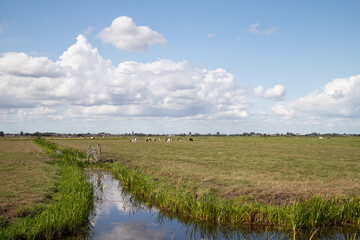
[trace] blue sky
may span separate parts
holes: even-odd
[[[188,132],[211,133],[229,133],[256,132],[271,133],[292,131],[296,133],[321,132],[360,133],[360,30],[359,1],[123,1],[1,1],[0,9],[0,130],[17,133],[21,131],[92,132],[107,132],[184,133]]]

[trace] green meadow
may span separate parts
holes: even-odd
[[[187,138],[169,143],[156,141],[148,142],[143,138],[137,138],[137,142],[130,142],[128,138],[72,139],[51,139],[61,147],[72,147],[83,151],[90,145],[95,146],[101,143],[104,160],[113,160],[113,163],[96,163],[87,166],[102,168],[111,172],[120,180],[124,189],[151,205],[175,215],[212,223],[222,223],[233,224],[246,223],[277,226],[295,230],[318,228],[341,225],[360,225],[359,169],[360,143],[359,138],[333,138],[321,140],[317,138],[275,137],[262,138],[258,137],[198,137],[191,141]]]
[[[48,144],[40,139],[0,139],[0,181],[1,185],[0,196],[0,239],[47,239],[60,238],[65,235],[77,233],[83,227],[87,225],[89,215],[93,207],[93,188],[84,175],[83,170],[78,164],[77,158],[80,156],[78,152],[70,150],[64,151],[61,153],[56,153],[57,148],[52,144]]]
[[[329,198],[333,196],[342,197],[357,196],[360,192],[360,138],[352,137],[337,137],[321,140],[311,137],[298,138],[294,137],[195,137],[193,142],[188,141],[187,136],[178,142],[176,136],[173,143],[165,143],[163,137],[162,142],[146,142],[146,138],[137,138],[137,142],[131,144],[127,138],[117,138],[111,139],[101,138],[93,140],[65,139],[51,140],[60,146],[71,147],[85,151],[89,145],[101,144],[104,157],[122,163],[130,169],[139,169],[143,172],[152,174],[156,177],[161,177],[172,183],[176,187],[184,186],[197,192],[210,191],[217,192],[222,198],[235,198],[239,196],[267,204],[281,204],[298,200],[305,200],[314,195],[319,195]]]
[[[87,139],[74,138],[22,139],[0,139],[2,148],[0,159],[1,182],[2,186],[0,200],[1,212],[0,238],[50,238],[59,237],[76,232],[78,227],[87,223],[88,215],[91,211],[93,191],[83,172],[83,168],[100,168],[111,172],[122,184],[123,188],[150,205],[154,205],[170,214],[204,222],[233,224],[246,223],[277,226],[295,230],[344,225],[360,225],[360,137],[338,137],[321,139],[310,137],[297,138],[293,137],[195,137],[190,142],[188,136],[179,141],[174,137],[175,142],[155,141],[147,142],[145,138],[137,138],[137,142],[131,142],[126,137]],[[86,151],[89,145],[95,147],[101,144],[103,160],[111,160],[95,163],[87,160]]]
[[[0,214],[3,219],[12,219],[18,217],[27,215],[33,212],[44,203],[48,202],[51,194],[55,191],[55,183],[59,176],[59,168],[52,164],[48,164],[49,159],[46,154],[33,144],[31,139],[0,139],[0,181],[1,185],[0,194]]]

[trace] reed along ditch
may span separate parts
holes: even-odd
[[[73,231],[78,234],[75,238],[84,239],[202,239],[355,239],[359,236],[360,210],[360,198],[354,198],[342,200],[335,198],[328,200],[315,196],[306,202],[302,202],[287,206],[268,206],[257,203],[246,203],[239,200],[223,200],[210,193],[196,197],[190,192],[185,189],[175,189],[164,179],[159,179],[135,169],[129,169],[120,163],[95,163],[87,161],[79,161],[79,159],[87,159],[85,153],[77,150],[67,149],[58,149],[56,144],[44,140],[40,140],[35,143],[45,149],[60,162],[64,161],[69,165],[82,169],[88,180],[93,185],[93,210],[89,215],[88,220],[82,223],[89,223],[85,230]],[[54,233],[54,237],[63,235],[59,226],[60,233]],[[81,228],[80,224],[72,228]],[[51,219],[57,219],[55,214]],[[73,215],[77,214],[76,209]]]

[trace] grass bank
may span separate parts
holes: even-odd
[[[45,149],[52,158],[58,168],[60,175],[55,185],[55,193],[52,194],[49,201],[41,205],[41,208],[34,214],[21,218],[16,218],[11,221],[3,222],[0,231],[0,239],[17,239],[21,238],[32,239],[36,239],[43,238],[48,239],[60,237],[77,231],[79,227],[84,225],[88,220],[88,216],[92,208],[93,192],[91,184],[87,181],[82,169],[78,165],[76,160],[79,156],[79,151],[65,150],[60,153],[56,153],[56,145],[37,138],[33,143]]]

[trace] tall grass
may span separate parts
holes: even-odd
[[[38,214],[32,217],[28,217],[16,219],[8,227],[0,229],[0,239],[17,239],[21,238],[32,239],[48,239],[61,237],[67,234],[76,232],[79,227],[84,225],[88,220],[88,216],[93,206],[93,189],[91,185],[87,180],[81,168],[74,164],[77,154],[68,150],[57,156],[57,162],[60,166],[61,176],[57,185],[57,191],[53,196],[54,202],[49,204]],[[40,139],[34,141],[34,143],[43,147],[52,154],[56,153],[57,147],[52,144]]]
[[[56,163],[60,165],[68,165],[83,166],[82,162],[77,160],[82,159],[86,159],[86,155],[85,152],[78,150],[70,148],[66,148],[58,149],[58,148],[57,144],[50,142],[46,141],[42,138],[38,138],[33,140],[33,142],[37,145],[41,147],[46,151],[49,156],[56,160]]]

